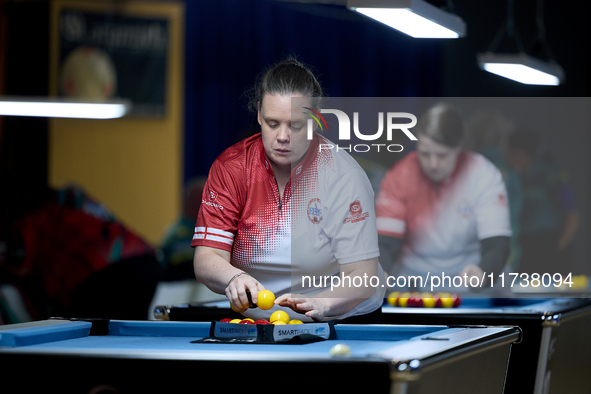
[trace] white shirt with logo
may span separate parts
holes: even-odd
[[[458,275],[466,265],[480,263],[480,240],[491,237],[512,235],[506,189],[500,171],[489,161],[481,155],[470,152],[461,152],[454,171],[445,181],[434,183],[423,174],[415,151],[411,152],[390,169],[383,179],[376,203],[378,234],[404,239],[401,261],[397,271],[389,274],[408,276],[419,275],[425,278],[429,275]]]

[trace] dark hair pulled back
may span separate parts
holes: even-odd
[[[316,108],[320,108],[323,91],[320,83],[310,68],[293,57],[290,57],[272,66],[258,78],[251,92],[249,102],[249,109],[254,112],[260,110],[263,98],[267,94],[273,95],[277,94],[285,96],[296,94],[314,98],[312,105]]]

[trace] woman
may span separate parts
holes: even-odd
[[[387,173],[382,182],[376,203],[379,240],[383,264],[388,273],[410,279],[404,284],[398,283],[399,287],[417,288],[430,291],[432,283],[435,291],[456,291],[468,286],[478,291],[477,281],[467,282],[466,278],[477,277],[480,281],[484,275],[488,282],[482,288],[490,286],[490,273],[496,279],[506,263],[509,250],[509,240],[512,234],[509,217],[507,193],[500,171],[480,154],[466,151],[462,147],[464,128],[460,115],[452,106],[439,104],[430,108],[420,119],[415,130],[418,139],[416,149],[397,162]],[[464,278],[463,284],[449,280],[454,277]]]
[[[318,151],[319,144],[330,142],[316,133],[308,140],[307,118],[302,107],[318,110],[323,93],[316,77],[306,66],[294,59],[287,59],[268,70],[256,84],[251,101],[251,109],[256,110],[261,132],[240,142],[223,152],[212,165],[207,182],[192,244],[195,248],[194,266],[197,279],[213,291],[227,296],[236,311],[253,318],[268,318],[274,310],[291,307],[290,317],[304,321],[322,321],[337,319],[359,322],[379,322],[384,288],[374,282],[374,286],[357,286],[342,279],[340,286],[331,287],[335,280],[316,287],[310,280],[306,283],[303,277],[326,278],[383,277],[378,261],[379,252],[371,186],[364,172],[346,152]],[[278,296],[272,310],[249,308],[248,291],[256,304],[258,291],[268,289]],[[361,221],[346,220],[353,215],[353,206],[369,213]]]

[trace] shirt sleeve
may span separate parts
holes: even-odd
[[[240,187],[239,175],[231,171],[222,163],[216,160],[212,166],[203,192],[201,204],[192,241],[191,246],[206,246],[221,249],[231,252],[238,223],[242,209],[243,194]]]
[[[479,175],[477,186],[480,190],[475,209],[477,232],[479,240],[497,236],[512,236],[510,220],[509,203],[506,187],[499,170],[491,163],[487,161],[483,164],[483,169]]]
[[[406,228],[406,220],[405,220],[407,208],[404,196],[404,188],[400,183],[402,178],[398,173],[400,172],[398,168],[394,167],[387,172],[382,181],[376,200],[376,210],[378,234],[396,238],[403,238]]]
[[[332,250],[339,264],[344,264],[379,257],[379,251],[375,215],[374,194],[369,181],[364,171],[360,167],[351,169],[339,175],[336,180],[329,185],[331,192],[329,197],[324,205],[327,213],[324,225],[324,229],[330,240]]]

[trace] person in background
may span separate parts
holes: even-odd
[[[480,279],[483,273],[500,273],[508,259],[511,230],[506,189],[500,172],[491,162],[479,154],[466,151],[462,148],[465,126],[455,107],[442,103],[429,108],[419,119],[414,131],[417,137],[416,151],[409,153],[389,170],[382,182],[376,201],[376,211],[380,248],[381,262],[388,273],[395,276],[420,277],[420,281],[406,285],[412,290],[429,288],[429,284],[425,282],[429,276],[476,276]],[[447,288],[438,286],[437,291],[453,291],[458,289],[446,283]]]
[[[33,319],[44,319],[53,316],[79,318],[146,319],[149,314],[149,308],[157,283],[164,276],[161,267],[155,256],[155,251],[147,242],[120,222],[102,205],[78,187],[72,186],[56,189],[45,186],[31,188],[22,181],[20,187],[12,190],[4,196],[2,217],[5,230],[2,235],[5,253],[0,256],[0,277],[21,289],[31,309]]]

